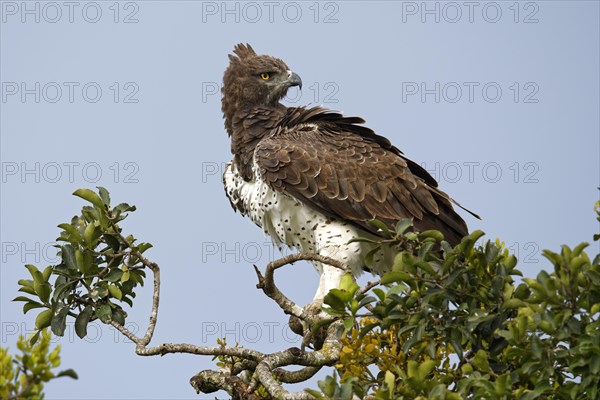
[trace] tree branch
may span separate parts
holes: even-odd
[[[333,266],[348,272],[351,271],[349,267],[340,261],[314,253],[298,253],[286,256],[271,262],[266,267],[264,277],[258,268],[254,266],[259,281],[257,288],[262,289],[264,293],[278,304],[286,314],[293,315],[304,321],[308,320],[311,316],[301,307],[284,295],[277,287],[274,282],[274,271],[284,266],[301,260],[310,261],[316,261]]]
[[[306,381],[312,377],[321,370],[322,366],[309,366],[296,371],[289,371],[282,368],[277,368],[273,370],[273,373],[278,380],[285,383],[297,383]]]
[[[153,356],[158,355],[162,356],[166,354],[177,353],[183,353],[199,355],[216,356],[232,356],[257,361],[265,357],[265,354],[257,351],[239,346],[238,347],[220,346],[209,347],[205,346],[198,346],[184,343],[182,344],[165,343],[149,348],[142,346],[138,346],[136,349],[136,354],[143,356]]]
[[[338,339],[338,332],[343,325],[341,321],[336,321],[329,326],[327,330],[327,337],[321,350],[310,352],[306,352],[297,348],[293,348],[266,356],[256,367],[256,376],[273,398],[288,400],[297,400],[312,399],[313,396],[304,392],[289,392],[278,382],[273,375],[273,371],[278,367],[290,365],[306,365],[316,367],[335,364],[339,359],[341,345]]]
[[[230,395],[232,399],[241,400],[260,400],[260,398],[252,393],[248,393],[248,387],[239,377],[233,376],[226,372],[220,371],[205,370],[192,377],[190,383],[197,393],[212,393],[220,390],[224,390]]]
[[[109,321],[118,331],[136,344],[136,354],[143,356],[151,356],[178,353],[183,353],[199,355],[235,357],[241,359],[232,364],[230,371],[222,370],[218,371],[206,370],[199,373],[190,379],[190,383],[197,392],[210,393],[224,389],[233,399],[254,400],[259,399],[254,393],[260,384],[265,388],[272,398],[291,400],[304,400],[313,398],[310,394],[303,392],[289,392],[278,382],[289,383],[296,383],[304,381],[312,377],[324,366],[330,366],[338,362],[341,346],[338,337],[342,327],[342,321],[335,321],[328,326],[325,340],[320,350],[307,352],[303,349],[293,348],[270,354],[238,346],[233,347],[224,345],[211,347],[188,344],[163,343],[153,347],[149,347],[157,321],[160,292],[160,270],[157,264],[148,260],[137,250],[133,249],[122,235],[118,233],[119,237],[153,274],[153,287],[152,308],[148,327],[144,336],[139,337],[115,321]],[[288,264],[302,260],[321,262],[348,271],[348,267],[339,261],[316,254],[302,253],[287,256],[267,264],[264,277],[255,265],[255,270],[259,279],[258,287],[269,297],[273,299],[285,312],[311,323],[317,317],[310,315],[283,294],[276,286],[274,280],[274,271]],[[293,365],[306,367],[297,371],[290,371],[280,368]]]

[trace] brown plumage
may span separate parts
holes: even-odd
[[[347,117],[320,107],[286,107],[279,102],[291,86],[301,86],[301,79],[280,59],[255,53],[249,45],[238,44],[235,48],[224,76],[222,106],[226,129],[231,138],[231,150],[234,156],[224,171],[223,180],[228,198],[234,208],[257,224],[278,245],[285,244],[304,252],[316,253],[336,259],[348,265],[356,276],[364,269],[365,254],[372,253],[369,270],[380,275],[391,268],[396,249],[386,245],[372,255],[373,245],[367,242],[355,242],[351,240],[357,237],[377,238],[381,233],[368,222],[373,219],[381,220],[392,228],[397,221],[410,218],[416,231],[436,229],[443,233],[447,241],[454,245],[468,232],[465,222],[453,209],[451,199],[437,187],[437,183],[424,169],[405,157],[390,141],[362,125],[364,121],[357,117]],[[312,262],[320,275],[320,284],[312,304],[317,310],[330,289],[338,287],[343,271],[329,265]]]
[[[407,158],[388,140],[362,125],[364,121],[357,117],[349,117],[318,107],[298,107],[288,108],[279,103],[291,86],[302,85],[299,77],[291,72],[283,60],[263,55],[257,55],[250,45],[237,44],[224,77],[222,106],[226,129],[231,137],[231,149],[234,156],[233,164],[245,182],[260,179],[275,191],[286,194],[329,218],[347,222],[374,235],[380,234],[368,221],[372,219],[381,220],[391,227],[399,220],[408,218],[413,220],[414,229],[418,231],[437,229],[443,233],[447,241],[454,245],[468,232],[465,222],[454,210],[449,196],[437,188],[437,183],[427,171]],[[244,213],[248,211],[232,200],[234,205]]]

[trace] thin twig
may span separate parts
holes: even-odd
[[[119,238],[143,264],[151,270],[153,274],[153,293],[152,306],[149,323],[146,333],[139,343],[137,341],[136,344],[146,345],[150,343],[156,326],[158,313],[160,293],[160,269],[157,263],[152,262],[142,255],[140,251],[136,249],[134,249],[124,236],[120,232],[114,223],[113,226]]]
[[[373,282],[368,282],[365,286],[360,288],[357,292],[357,295],[362,295],[364,294],[371,289],[380,284],[380,282],[378,281],[371,281]]]

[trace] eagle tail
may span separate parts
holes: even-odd
[[[470,214],[474,217],[480,220],[482,219],[479,215],[470,210],[463,206],[455,200],[452,198],[450,198],[450,201],[454,204]]]

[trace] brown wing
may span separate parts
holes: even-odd
[[[392,227],[400,219],[412,218],[416,231],[439,229],[450,243],[455,244],[468,232],[465,222],[453,209],[448,196],[435,187],[437,183],[425,170],[403,156],[388,140],[357,124],[364,122],[359,118],[345,118],[340,115],[317,108],[310,109],[297,108],[288,110],[288,114],[275,134],[262,140],[256,149],[255,154],[262,178],[275,189],[288,194],[334,218],[347,220],[375,234],[378,230],[367,222],[375,217]]]

